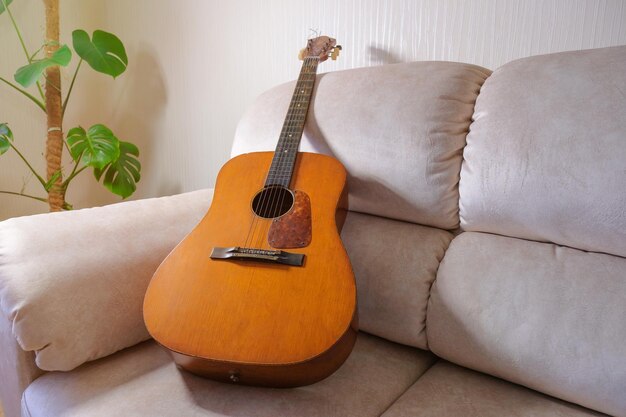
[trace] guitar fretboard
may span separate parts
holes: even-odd
[[[281,185],[288,188],[291,180],[296,159],[313,90],[315,82],[317,69],[319,62],[319,57],[308,57],[304,59],[302,67],[283,126],[268,175],[265,185]]]

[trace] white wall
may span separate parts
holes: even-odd
[[[79,27],[91,31],[98,28],[116,33],[126,43],[130,62],[128,71],[117,80],[82,70],[76,86],[78,93],[72,100],[66,119],[65,130],[79,123],[86,127],[97,122],[107,123],[123,139],[137,142],[142,150],[143,179],[134,198],[165,195],[212,186],[220,166],[227,159],[237,121],[255,96],[271,86],[295,78],[299,69],[296,54],[314,29],[337,38],[344,48],[339,61],[322,63],[322,72],[356,67],[417,60],[448,60],[474,63],[493,69],[515,58],[551,52],[626,44],[626,2],[621,0],[471,0],[264,0],[183,0],[176,2],[153,0],[61,0],[64,41],[69,42],[71,30]],[[27,101],[0,85],[0,121],[9,121],[23,150],[43,167],[44,118]],[[43,30],[42,2],[38,0],[15,0],[12,9],[24,28],[30,49],[41,43]],[[67,199],[79,208],[119,201],[93,181],[88,173],[70,189]],[[0,15],[0,76],[9,77],[23,61],[6,15]],[[19,189],[25,172],[14,155],[0,156],[0,190]],[[42,203],[0,195],[0,219],[46,210]],[[26,189],[36,191],[36,184],[32,181]],[[64,80],[67,87],[71,73],[67,71]]]

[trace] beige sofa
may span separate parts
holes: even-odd
[[[361,332],[352,355],[334,375],[314,385],[293,389],[267,389],[217,383],[177,370],[167,353],[149,339],[142,321],[142,296],[152,273],[171,248],[190,230],[210,205],[211,190],[70,212],[17,218],[0,223],[0,391],[7,416],[353,416],[551,416],[626,415],[626,46],[532,57],[515,61],[493,71],[467,64],[444,62],[419,62],[320,74],[301,149],[335,155],[348,169],[351,209],[342,234],[356,273]],[[287,83],[262,95],[241,121],[232,154],[274,148],[293,86]]]

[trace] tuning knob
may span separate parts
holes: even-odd
[[[331,58],[332,60],[336,60],[339,55],[339,54],[342,49],[341,45],[338,45],[334,47],[332,52],[331,53]]]
[[[298,59],[302,61],[304,60],[304,56],[306,49],[307,48],[304,48],[300,50],[298,54]]]

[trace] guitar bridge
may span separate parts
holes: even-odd
[[[280,250],[272,250],[253,248],[245,248],[236,246],[234,247],[214,247],[210,256],[211,259],[222,260],[232,259],[233,260],[242,260],[266,262],[296,266],[302,266],[304,261],[304,254],[292,253]]]

